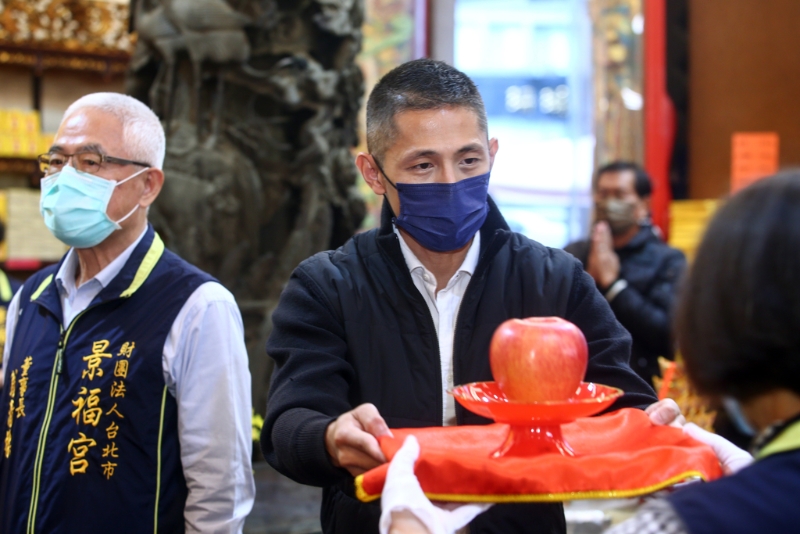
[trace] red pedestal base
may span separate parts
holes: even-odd
[[[556,424],[543,424],[545,425],[527,427],[519,426],[510,426],[508,435],[502,446],[492,454],[493,459],[508,456],[529,457],[542,454],[557,454],[574,457],[575,453],[569,445],[563,438],[560,425]]]
[[[463,407],[477,414],[500,423],[508,424],[510,429],[504,444],[490,456],[493,458],[508,457],[529,457],[551,453],[572,457],[576,456],[569,444],[564,441],[560,426],[582,417],[594,415],[609,407],[623,392],[619,389],[597,384],[583,382],[572,397],[568,400],[533,403],[519,403],[509,401],[495,382],[477,382],[456,387],[450,392]]]

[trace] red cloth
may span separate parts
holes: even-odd
[[[415,472],[426,495],[433,500],[461,502],[549,502],[580,499],[621,498],[648,494],[691,477],[712,480],[722,475],[718,461],[711,448],[685,435],[680,429],[652,424],[644,412],[633,409],[623,409],[607,415],[577,420],[562,427],[563,437],[576,453],[575,457],[547,454],[530,457],[491,458],[491,454],[501,446],[508,432],[507,424],[392,430],[394,436],[380,439],[381,448],[388,459],[392,458],[408,434],[415,434],[420,444],[420,456],[415,465]],[[384,464],[356,478],[356,495],[365,502],[380,498],[389,464]]]

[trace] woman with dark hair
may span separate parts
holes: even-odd
[[[701,394],[721,400],[733,420],[756,435],[753,447],[755,462],[737,473],[708,484],[695,484],[644,506],[634,518],[611,530],[609,534],[640,532],[682,534],[767,532],[771,534],[797,532],[800,528],[800,296],[800,172],[790,172],[760,181],[731,198],[718,212],[708,227],[682,292],[676,320],[676,334],[690,380]],[[717,436],[712,436],[718,456],[736,455],[737,449]],[[695,436],[699,430],[688,425],[687,432]]]
[[[732,419],[753,430],[755,461],[745,452],[724,439],[689,423],[683,428],[687,434],[713,447],[727,476],[713,482],[693,484],[676,491],[667,498],[652,500],[641,508],[633,518],[611,529],[605,534],[730,534],[760,532],[775,534],[800,532],[800,329],[800,172],[791,172],[764,179],[734,196],[719,210],[708,227],[681,295],[676,321],[676,334],[690,380],[701,394],[722,401]],[[392,532],[448,532],[453,519],[448,513],[422,508],[429,505],[421,491],[410,491],[413,475],[415,443],[409,443],[407,454],[396,454],[386,481],[390,494],[393,509],[405,511],[388,530]],[[417,519],[407,511],[419,509],[415,514],[443,520],[423,521],[427,528],[404,528]],[[391,486],[403,487],[407,496],[401,499]],[[466,509],[474,515],[481,510]]]

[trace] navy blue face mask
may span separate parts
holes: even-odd
[[[420,244],[427,249],[438,252],[448,252],[462,248],[471,240],[484,223],[488,213],[487,195],[490,172],[479,176],[469,178],[453,183],[429,183],[425,184],[393,183],[378,164],[379,169],[390,183],[398,192],[400,204],[400,214],[392,220],[399,227],[408,233]]]

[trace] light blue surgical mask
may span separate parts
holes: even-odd
[[[138,204],[126,215],[117,221],[111,220],[106,213],[109,202],[116,187],[134,178],[149,169],[145,168],[118,182],[102,178],[77,170],[71,166],[64,166],[62,170],[41,180],[41,188],[40,211],[48,228],[55,237],[67,245],[77,248],[90,248],[99,244],[115,231],[121,229],[120,223],[130,217],[139,208]]]

